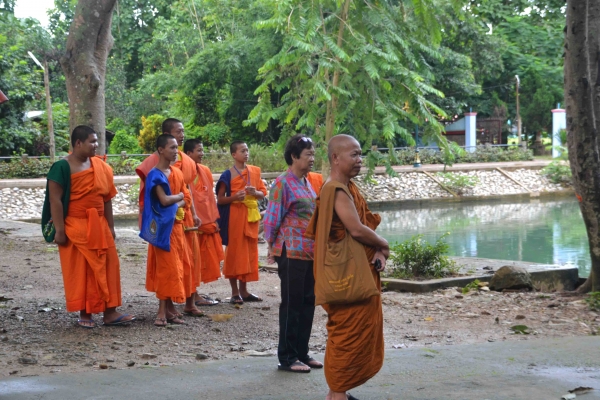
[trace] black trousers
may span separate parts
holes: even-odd
[[[281,365],[288,366],[298,360],[303,361],[308,358],[309,342],[315,309],[313,261],[309,260],[288,259],[286,249],[284,245],[281,256],[276,258],[278,266],[278,274],[281,280],[281,302],[279,314],[279,323],[280,327],[279,334],[278,357]]]

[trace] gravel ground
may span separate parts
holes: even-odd
[[[157,328],[152,325],[157,307],[157,300],[144,289],[146,246],[131,230],[119,230],[117,244],[121,260],[121,275],[123,294],[123,307],[119,310],[137,315],[138,321],[123,327],[98,327],[90,331],[76,327],[77,313],[66,313],[57,246],[47,244],[34,234],[36,227],[29,234],[20,234],[10,229],[0,229],[0,376],[24,376],[118,368],[136,365],[174,365],[198,363],[205,359],[222,359],[261,356],[273,357],[274,365],[278,336],[279,279],[275,273],[262,270],[259,282],[249,284],[251,291],[263,297],[265,302],[244,305],[238,309],[227,303],[203,309],[208,315],[223,314],[233,315],[227,322],[215,322],[210,317],[185,318],[188,325]],[[403,348],[436,345],[448,345],[511,340],[534,340],[540,337],[586,336],[600,330],[600,314],[588,310],[581,296],[557,293],[472,293],[464,296],[455,289],[448,290],[427,294],[383,293],[386,351],[399,351]],[[322,353],[326,342],[325,313],[319,306],[316,311],[311,342],[312,352]],[[200,292],[225,300],[230,294],[228,282],[220,280],[200,287]],[[529,326],[530,335],[516,335],[508,328],[517,324]],[[266,247],[260,248],[263,264]]]

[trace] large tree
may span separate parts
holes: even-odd
[[[592,266],[590,276],[579,291],[600,291],[600,147],[599,143],[600,107],[600,41],[600,2],[593,0],[567,0],[567,19],[565,47],[565,64],[564,69],[569,157],[575,189],[580,200],[580,207],[588,236]]]
[[[105,154],[106,149],[105,136],[105,97],[104,93],[107,57],[113,44],[113,38],[111,34],[111,19],[116,0],[79,0],[76,6],[74,17],[69,30],[65,54],[61,58],[61,63],[66,79],[70,113],[70,130],[79,125],[87,125],[91,127],[99,134],[99,154]]]

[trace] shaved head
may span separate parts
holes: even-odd
[[[334,154],[338,154],[349,146],[352,145],[360,145],[358,141],[354,137],[344,134],[340,134],[335,136],[329,141],[328,146],[328,158],[331,164],[333,155]]]

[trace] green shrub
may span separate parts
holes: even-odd
[[[156,141],[157,137],[162,133],[162,123],[165,118],[166,117],[156,114],[147,117],[143,116],[141,118],[142,124],[142,128],[138,137],[139,146],[147,153],[152,153],[155,151]]]
[[[590,292],[584,300],[588,305],[589,309],[593,311],[600,311],[600,292]]]
[[[449,173],[438,172],[437,175],[444,184],[451,190],[455,192],[459,195],[462,195],[466,189],[471,188],[475,186],[479,183],[479,179],[475,176],[467,175],[456,173]]]
[[[52,164],[49,159],[29,159],[24,162],[20,159],[14,159],[8,162],[0,162],[0,179],[14,179],[45,178]]]
[[[547,176],[553,183],[558,184],[566,184],[571,183],[572,174],[571,171],[570,166],[557,161],[554,161],[546,167],[542,169],[541,174]]]
[[[447,276],[456,274],[458,271],[455,261],[450,260],[446,254],[450,246],[446,243],[445,238],[450,233],[446,233],[439,238],[433,245],[423,239],[422,235],[416,235],[404,242],[394,244],[391,248],[391,253],[390,260],[392,264],[391,273],[391,277],[403,279],[416,277],[419,278],[441,278]]]
[[[119,154],[124,151],[130,154],[140,154],[144,151],[139,145],[137,137],[124,129],[119,129],[121,130],[117,130],[111,142],[109,150],[109,154]]]
[[[135,175],[135,168],[139,165],[141,161],[136,158],[129,158],[123,159],[119,157],[109,157],[107,163],[111,166],[113,170],[113,174],[116,176],[121,175]]]
[[[433,149],[419,149],[419,156],[422,164],[441,164],[464,163],[494,162],[509,161],[526,161],[533,160],[533,154],[531,150],[526,149],[519,147],[510,148],[494,147],[486,145],[476,147],[474,152],[461,151],[457,147],[452,145],[453,159],[444,158],[444,155],[439,150]],[[395,151],[396,158],[398,159],[397,165],[409,165],[413,164],[415,156],[415,151],[412,147],[411,149],[403,149]],[[385,165],[386,160],[385,156],[378,159],[378,165]]]
[[[219,124],[211,123],[201,127],[198,127],[192,124],[188,124],[186,127],[186,137],[193,138],[197,138],[201,140],[205,146],[227,146],[232,140],[231,129],[226,124]]]

